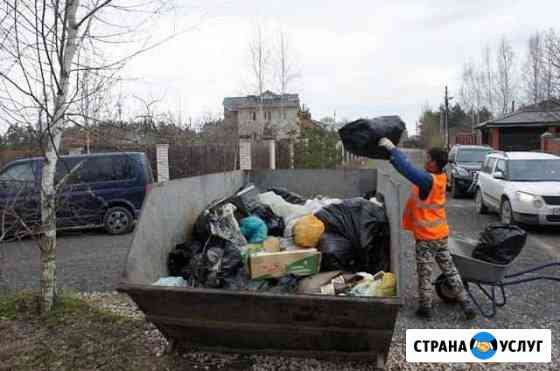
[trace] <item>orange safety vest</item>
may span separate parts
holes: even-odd
[[[407,202],[403,217],[403,228],[410,231],[414,234],[416,240],[439,240],[449,236],[449,228],[447,222],[445,209],[447,176],[444,174],[431,174],[433,179],[432,189],[426,200],[420,200],[419,195],[419,187],[413,186],[411,194]]]

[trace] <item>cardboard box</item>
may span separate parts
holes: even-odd
[[[263,247],[266,252],[279,252],[280,250],[280,242],[279,238],[275,237],[268,237],[263,243]]]
[[[257,253],[249,257],[249,268],[251,279],[261,279],[282,277],[291,274],[302,276],[306,276],[318,273],[320,269],[321,253],[315,249],[305,249],[303,250],[285,251],[272,253],[264,252]]]

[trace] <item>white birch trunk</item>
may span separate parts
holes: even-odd
[[[64,117],[67,107],[67,98],[70,80],[70,69],[79,44],[76,16],[79,5],[79,0],[69,0],[66,4],[67,22],[65,26],[67,30],[67,38],[64,43],[65,47],[59,80],[60,88],[55,97],[55,108],[53,118],[50,124],[50,136],[45,156],[46,160],[43,165],[41,203],[41,215],[42,231],[40,239],[41,261],[41,308],[43,312],[50,311],[54,303],[56,295],[56,192],[54,181],[58,151],[61,141],[64,122]]]

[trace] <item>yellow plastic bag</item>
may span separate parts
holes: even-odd
[[[394,274],[390,272],[386,272],[380,271],[373,276],[373,281],[378,281],[378,285],[376,286],[374,296],[381,297],[385,297],[396,296],[396,278]]]
[[[307,215],[300,218],[295,224],[293,228],[294,236],[295,243],[299,246],[307,248],[314,248],[318,243],[320,238],[325,231],[325,227],[322,221],[313,215]]]

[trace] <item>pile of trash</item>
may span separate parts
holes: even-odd
[[[190,242],[178,245],[169,253],[168,262],[169,277],[162,277],[154,284],[168,286],[289,293],[361,296],[394,296],[396,284],[394,275],[389,273],[390,237],[388,221],[383,205],[369,194],[363,197],[342,200],[320,196],[313,199],[307,199],[284,188],[272,188],[262,193],[256,186],[249,184],[230,197],[213,202],[198,217],[193,228]]]

